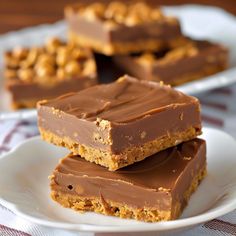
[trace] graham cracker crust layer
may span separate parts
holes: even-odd
[[[186,39],[181,36],[177,38],[170,40],[166,42],[159,40],[159,41],[155,39],[147,40],[142,40],[129,42],[111,43],[106,43],[100,42],[85,36],[78,35],[74,32],[70,30],[68,34],[68,37],[70,41],[75,43],[79,45],[85,46],[93,49],[98,52],[102,53],[108,56],[116,54],[125,54],[133,52],[138,52],[142,51],[149,50],[153,51],[162,49],[166,47],[167,45],[174,48],[175,47],[180,46],[186,43]]]
[[[184,192],[182,202],[178,201],[172,204],[172,210],[166,211],[162,211],[157,208],[146,208],[145,206],[142,208],[135,208],[131,206],[105,199],[102,198],[102,196],[98,197],[82,197],[78,195],[69,194],[58,191],[51,189],[51,198],[66,208],[70,208],[74,210],[83,212],[87,211],[91,211],[102,214],[106,215],[115,216],[122,218],[126,218],[138,220],[140,221],[151,222],[165,221],[177,219],[181,214],[186,205],[187,205],[192,193],[196,190],[201,181],[207,173],[206,164],[197,174],[193,179],[188,189]]]
[[[106,151],[89,147],[85,145],[77,143],[68,137],[60,137],[56,135],[49,131],[43,129],[39,127],[39,129],[42,139],[50,143],[60,146],[68,148],[74,155],[78,154],[86,160],[100,165],[106,167],[111,171],[114,171],[121,168],[132,164],[136,162],[141,161],[150,156],[158,152],[168,148],[176,145],[185,141],[191,140],[201,134],[201,131],[192,127],[182,132],[174,133],[169,136],[167,135],[149,142],[145,143],[140,146],[131,147],[127,149],[123,152],[119,154],[115,154],[111,152]]]

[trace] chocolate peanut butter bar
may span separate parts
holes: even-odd
[[[164,50],[158,53],[153,53],[149,52],[136,55],[123,55],[114,57],[114,62],[126,73],[128,73],[138,78],[146,80],[161,81],[174,86],[202,78],[226,69],[228,65],[228,61],[229,57],[227,49],[221,45],[208,42],[209,41],[199,41],[195,40],[190,42],[183,46],[178,47],[174,49]]]
[[[41,47],[23,48],[18,47],[5,53],[5,67],[6,89],[10,92],[12,99],[12,107],[16,109],[21,108],[35,107],[37,101],[48,98],[53,98],[68,92],[75,92],[93,85],[97,83],[97,74],[95,61],[92,52],[88,49],[76,46],[71,43],[65,43],[56,38],[52,38],[47,41],[45,45]]]
[[[115,170],[141,160],[157,152],[180,143],[194,138],[201,133],[201,123],[199,102],[196,98],[188,96],[169,87],[155,82],[137,80],[128,76],[123,76],[114,83],[99,85],[84,90],[77,93],[72,93],[50,101],[43,101],[38,103],[38,124],[41,135],[43,139],[59,146],[65,146],[75,154],[78,154],[87,160],[109,168],[109,170]]]
[[[183,44],[186,39],[182,36],[179,23],[176,18],[164,16],[160,8],[154,7],[144,2],[129,3],[129,1],[113,1],[109,3],[96,2],[89,4],[81,4],[70,5],[65,8],[65,16],[69,26],[69,39],[81,45],[90,47],[96,51],[106,55],[125,54],[132,52],[139,52],[145,50],[158,50],[168,45],[174,46]]]
[[[123,218],[131,218],[142,221],[153,222],[165,220],[172,220],[178,218],[187,204],[190,197],[206,174],[206,145],[204,140],[199,139],[195,139],[165,150],[154,155],[141,162],[137,163],[114,172],[109,172],[104,168],[93,163],[88,162],[78,156],[70,155],[61,160],[51,176],[51,197],[63,206],[71,209],[82,211],[92,211],[108,215],[117,216]]]

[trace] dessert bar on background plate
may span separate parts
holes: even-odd
[[[69,39],[81,45],[85,45],[93,49],[98,52],[108,55],[121,54],[126,54],[132,52],[139,52],[145,50],[158,50],[164,48],[162,47],[181,45],[187,40],[182,36],[179,22],[176,18],[164,16],[159,7],[154,7],[145,2],[131,3],[118,1],[106,4],[100,2],[89,4],[78,4],[70,5],[65,8],[65,16],[69,26]]]
[[[79,47],[69,43],[67,44],[56,38],[51,38],[43,47],[21,48],[17,47],[12,50],[5,53],[5,64],[4,77],[6,78],[5,85],[11,96],[12,102],[12,107],[16,109],[23,108],[32,108],[36,106],[37,101],[44,99],[56,97],[65,93],[78,91],[93,85],[97,83],[97,74],[95,61],[92,52],[88,49]]]
[[[195,80],[200,79],[224,70],[228,67],[228,50],[223,46],[205,41],[189,40],[188,44],[172,49],[167,49],[157,53],[153,53],[149,52],[136,55],[121,55],[113,57],[114,62],[123,69],[124,73],[126,73],[141,79],[157,81],[162,81],[166,84],[174,86]]]
[[[180,143],[194,138],[201,133],[201,128],[200,107],[198,99],[184,94],[157,82],[141,81],[128,76],[123,76],[115,82],[108,84],[98,85],[79,92],[66,95],[53,100],[39,102],[38,107],[38,121],[39,129],[43,139],[60,146],[65,146],[75,154],[79,154],[87,160],[107,167],[111,170],[115,170],[141,160],[157,152]]]
[[[83,211],[93,211],[108,215],[117,216],[123,218],[132,218],[138,220],[150,222],[155,222],[165,220],[172,220],[178,218],[187,204],[190,197],[206,174],[206,144],[204,140],[198,139],[194,139],[158,153],[140,162],[113,172],[109,172],[105,168],[86,161],[78,156],[69,155],[61,160],[51,176],[51,197],[65,207]]]

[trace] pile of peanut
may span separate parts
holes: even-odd
[[[137,59],[138,62],[142,64],[146,64],[148,65],[153,63],[157,60],[159,64],[163,64],[163,65],[171,62],[174,61],[178,60],[182,58],[188,57],[192,57],[197,55],[199,51],[197,47],[193,44],[195,43],[189,43],[183,46],[168,51],[163,57],[157,58],[156,58],[155,54],[151,53],[144,53],[140,56]]]
[[[96,71],[96,67],[94,59],[91,57],[91,53],[86,49],[81,48],[69,43],[67,44],[63,42],[57,38],[50,38],[46,43],[44,47],[20,48],[19,47],[15,48],[11,51],[5,53],[5,61],[6,67],[5,72],[5,76],[10,79],[19,79],[26,82],[35,82],[44,84],[47,83],[54,83],[58,81],[75,78],[78,78],[82,76],[88,76],[93,75]]]
[[[138,2],[131,4],[127,4],[123,2],[115,1],[108,4],[100,3],[94,3],[88,6],[84,6],[79,9],[79,14],[82,15],[88,19],[92,20],[97,19],[101,19],[107,21],[106,23],[109,23],[109,25],[123,24],[128,26],[132,26],[137,25],[143,23],[157,21],[164,18],[160,8],[151,7],[151,6],[144,2]]]

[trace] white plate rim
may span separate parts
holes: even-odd
[[[216,207],[215,209],[210,212],[187,218],[170,221],[163,222],[151,223],[139,226],[140,225],[123,225],[121,228],[120,225],[115,226],[111,225],[99,226],[101,225],[85,224],[65,223],[57,221],[51,221],[40,219],[36,217],[28,215],[23,212],[15,205],[1,198],[0,195],[0,204],[4,206],[20,217],[31,222],[44,226],[62,229],[82,231],[87,232],[125,232],[148,231],[164,231],[183,228],[199,225],[211,220],[217,218],[230,212],[236,209],[236,199],[232,200],[223,206]],[[29,142],[33,142],[39,138],[39,136],[37,136],[22,142],[14,148],[8,153],[4,155],[0,156],[0,161],[5,158],[9,158],[20,148]],[[214,130],[224,135],[227,135],[230,139],[236,143],[235,139],[230,135],[222,131],[211,128],[203,128],[206,130]]]

